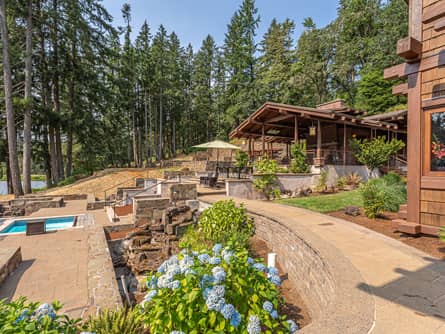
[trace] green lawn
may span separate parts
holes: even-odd
[[[303,208],[323,213],[331,212],[341,210],[348,206],[363,206],[362,198],[358,190],[349,191],[341,192],[335,194],[329,195],[320,195],[308,197],[304,197],[291,199],[285,199],[279,200],[276,202],[284,204]]]

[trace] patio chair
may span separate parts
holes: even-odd
[[[27,223],[26,226],[26,235],[29,236],[33,235],[44,234],[46,233],[46,229],[45,222],[44,220],[41,220],[37,221],[32,221]]]

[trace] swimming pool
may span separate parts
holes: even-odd
[[[56,230],[69,228],[73,226],[75,221],[76,216],[66,216],[64,217],[60,217],[42,218],[45,222],[46,231],[52,231]],[[0,231],[0,234],[13,233],[22,233],[26,232],[26,225],[31,220],[14,220],[13,222]]]

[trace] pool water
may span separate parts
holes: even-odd
[[[45,226],[47,231],[59,230],[60,229],[65,229],[73,226],[75,218],[76,217],[72,216],[68,217],[61,217],[45,218]],[[0,234],[9,233],[22,233],[26,232],[26,224],[29,222],[26,220],[16,220],[16,221],[0,232]]]

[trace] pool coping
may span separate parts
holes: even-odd
[[[59,215],[55,216],[35,217],[29,217],[29,220],[27,216],[17,217],[6,218],[2,223],[0,226],[0,236],[7,236],[22,235],[26,233],[26,232],[27,231],[23,232],[3,233],[2,230],[3,231],[10,227],[15,222],[19,220],[25,220],[29,221],[44,220],[51,218],[53,218],[75,217],[73,224],[73,226],[69,227],[56,229],[51,231],[59,231],[73,229],[83,228],[85,226],[78,226],[74,224],[78,221],[78,216],[84,216],[87,214],[74,214],[76,215],[70,214],[72,215]]]

